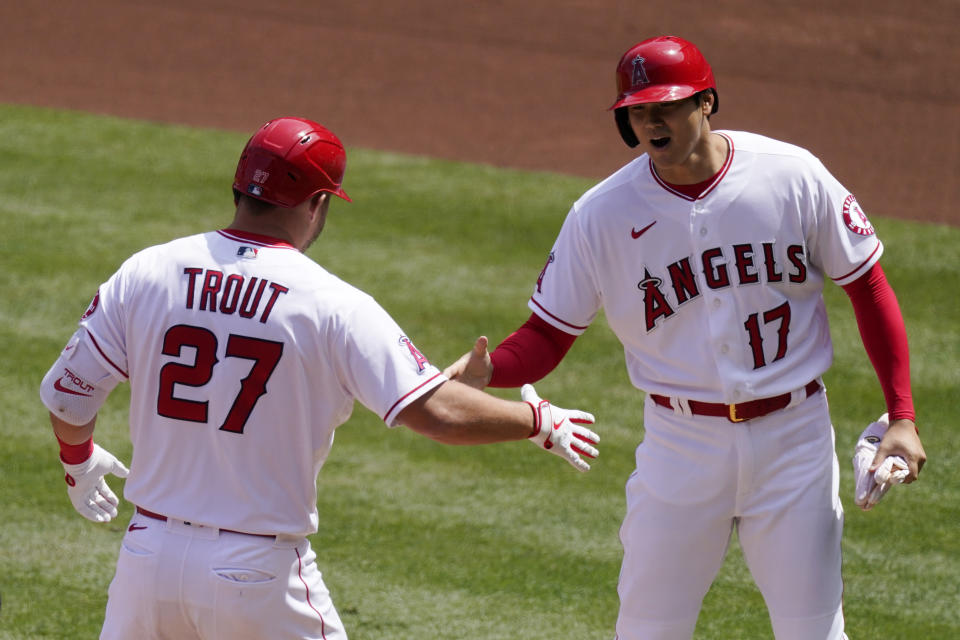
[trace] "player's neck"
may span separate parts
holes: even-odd
[[[241,200],[238,206],[233,220],[228,229],[245,232],[277,239],[293,246],[302,251],[311,240],[313,235],[307,203],[288,208],[280,207],[254,208],[245,200]]]
[[[295,239],[288,228],[281,224],[277,224],[263,216],[255,218],[250,216],[241,215],[237,215],[227,229],[237,231],[244,232],[278,240],[296,247]]]
[[[654,162],[654,167],[659,177],[665,182],[675,185],[688,185],[700,183],[713,177],[723,167],[730,149],[726,137],[708,131],[681,164],[662,166]]]

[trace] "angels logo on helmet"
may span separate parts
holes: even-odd
[[[644,66],[645,58],[639,55],[637,55],[633,60],[633,64],[632,87],[637,88],[650,82],[647,76]]]

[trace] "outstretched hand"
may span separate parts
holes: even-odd
[[[525,384],[521,389],[522,400],[528,403],[534,410],[536,423],[529,440],[538,446],[565,459],[582,473],[588,471],[591,467],[581,456],[591,459],[597,458],[598,450],[593,446],[599,443],[599,435],[582,425],[595,423],[594,415],[583,411],[562,409],[539,397],[533,385]]]
[[[482,390],[489,383],[493,373],[493,366],[488,350],[488,340],[486,336],[480,336],[476,341],[472,349],[466,353],[453,363],[444,369],[444,373],[449,379],[458,381],[474,388]]]

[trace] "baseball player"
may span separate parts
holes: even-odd
[[[473,444],[528,439],[585,472],[599,438],[584,425],[594,422],[591,414],[554,407],[526,385],[520,402],[504,401],[444,377],[375,300],[325,270],[302,253],[323,229],[332,194],[350,202],[342,187],[346,154],[338,137],[317,123],[298,118],[281,118],[265,123],[248,141],[238,163],[234,185],[236,214],[228,228],[174,240],[133,254],[99,289],[76,331],[42,382],[41,394],[59,440],[70,500],[85,518],[104,523],[118,516],[118,500],[103,478],[110,474],[127,478],[123,496],[136,507],[125,534],[109,596],[101,638],[346,639],[346,634],[317,567],[307,536],[319,530],[316,478],[331,449],[335,428],[347,420],[357,399],[391,426],[403,425],[445,444]],[[129,469],[92,440],[97,412],[112,389],[125,380],[131,384],[130,433],[134,452]]]
[[[585,193],[571,208],[533,290],[530,319],[488,356],[484,337],[445,373],[475,386],[513,386],[537,380],[554,368],[603,307],[611,328],[622,343],[631,382],[646,394],[643,417],[645,436],[636,451],[636,470],[626,483],[627,511],[620,532],[624,553],[618,589],[621,603],[616,629],[618,640],[691,638],[703,598],[722,564],[733,530],[737,532],[747,564],[765,600],[777,640],[833,640],[844,638],[841,565],[842,512],[834,438],[822,376],[832,362],[832,349],[822,289],[828,279],[843,287],[852,301],[863,342],[886,397],[889,424],[872,459],[872,472],[891,455],[906,461],[905,482],[914,481],[926,458],[914,424],[906,335],[898,304],[878,262],[884,248],[855,197],[805,149],[747,132],[711,130],[710,118],[719,104],[712,70],[696,46],[678,37],[656,37],[629,48],[617,66],[618,95],[612,108],[622,140],[641,151],[637,158]]]

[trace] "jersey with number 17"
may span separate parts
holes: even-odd
[[[729,404],[796,391],[826,371],[832,362],[832,345],[822,293],[825,278],[844,286],[865,273],[880,257],[883,247],[853,195],[806,149],[745,132],[721,131],[729,150],[725,165],[698,198],[688,196],[661,180],[648,156],[642,155],[584,194],[573,206],[564,223],[529,302],[531,309],[551,325],[574,335],[582,333],[602,308],[612,329],[623,344],[630,380],[645,392]]]
[[[387,312],[371,297],[333,275],[288,244],[253,234],[224,230],[186,237],[133,254],[102,287],[81,321],[96,354],[116,378],[131,381],[130,427],[133,455],[124,493],[126,500],[151,511],[192,522],[252,533],[308,535],[318,530],[316,477],[330,450],[336,427],[348,419],[356,399],[394,426],[398,412],[446,378],[426,360]]]

